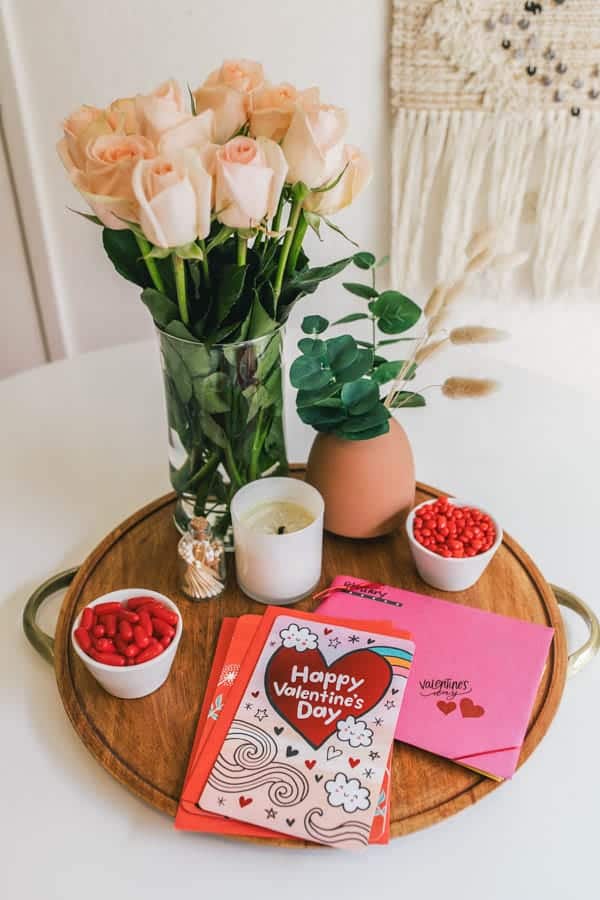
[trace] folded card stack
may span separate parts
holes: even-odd
[[[389,622],[386,610],[375,609],[372,617],[359,615],[356,621],[342,612],[335,618],[268,607],[264,615],[224,619],[176,819],[176,827],[181,829],[280,840],[289,839],[349,848],[389,841],[389,790],[392,744],[415,649],[410,634]]]

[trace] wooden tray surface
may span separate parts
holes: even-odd
[[[103,767],[126,787],[159,810],[174,818],[222,617],[262,612],[265,608],[245,597],[236,586],[233,559],[229,559],[228,587],[221,598],[195,604],[176,590],[177,533],[172,522],[174,495],[168,495],[144,507],[112,531],[83,563],[63,602],[55,638],[55,670],[62,701],[78,736]],[[563,623],[553,592],[527,554],[508,535],[478,585],[460,594],[444,594],[425,585],[416,574],[405,535],[399,534],[374,541],[357,542],[326,535],[321,586],[325,588],[338,573],[383,582],[554,627],[556,631],[520,759],[520,765],[529,757],[548,729],[560,701],[566,675],[567,653]],[[178,604],[183,618],[183,635],[168,681],[158,692],[140,700],[122,701],[107,694],[86,670],[70,646],[69,636],[74,618],[84,605],[108,591],[129,587],[151,588],[167,595]],[[392,836],[400,836],[435,823],[472,804],[499,786],[497,782],[421,750],[395,743],[392,778]],[[440,495],[436,490],[419,484],[417,502]],[[309,598],[297,606],[309,610],[317,604]]]

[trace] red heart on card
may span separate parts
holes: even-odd
[[[349,758],[348,761],[351,768],[355,768],[360,762],[360,758]]]
[[[485,712],[484,706],[474,704],[472,700],[468,698],[465,698],[460,701],[460,709],[463,717],[470,717],[477,718],[483,716]]]
[[[337,722],[350,715],[363,716],[377,705],[386,693],[392,680],[392,670],[385,658],[371,650],[363,649],[352,651],[338,658],[329,665],[318,649],[301,651],[291,648],[280,647],[269,660],[265,675],[265,689],[272,707],[316,750],[336,731]],[[326,691],[353,701],[350,705],[323,702],[320,695],[324,692],[323,676],[328,673],[337,676],[346,676],[347,680],[338,692],[334,681],[327,685]],[[352,692],[346,689],[354,684],[356,688]]]
[[[259,691],[252,691],[251,694],[253,698],[257,698],[259,695]]]
[[[331,628],[324,628],[324,635],[328,636],[328,635],[332,633],[333,629]]]
[[[316,764],[316,760],[314,759],[312,760],[305,760],[304,763],[307,768],[307,769],[312,770]]]
[[[253,798],[249,798],[242,796],[240,796],[238,800],[240,807],[243,808],[247,806],[253,802]]]
[[[452,712],[456,709],[456,703],[452,702],[448,702],[441,700],[436,703],[438,708],[446,716]]]

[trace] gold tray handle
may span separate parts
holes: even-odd
[[[563,588],[552,584],[551,586],[560,605],[569,608],[584,620],[589,629],[589,636],[586,642],[578,649],[569,655],[567,673],[568,677],[572,677],[588,664],[600,650],[600,624],[595,612],[577,596]]]
[[[52,576],[35,590],[28,600],[24,609],[22,619],[23,627],[26,638],[37,652],[50,664],[54,665],[54,638],[44,632],[37,624],[37,614],[42,603],[53,594],[69,586],[77,573],[79,567],[75,567]]]

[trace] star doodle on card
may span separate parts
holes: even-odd
[[[395,701],[394,701],[390,699],[385,702],[385,708],[389,710],[395,708]]]
[[[373,731],[368,726],[366,721],[358,719],[351,715],[337,723],[337,736],[340,741],[348,743],[350,747],[354,748],[371,746],[373,741]]]
[[[281,630],[280,635],[283,647],[288,649],[292,648],[299,652],[318,649],[318,636],[307,627],[300,627],[295,623],[291,623],[288,627]]]
[[[380,753],[376,751],[370,751],[368,755],[371,760],[371,761],[375,761],[376,759],[380,758]]]
[[[353,813],[359,810],[365,810],[369,808],[370,802],[370,792],[368,788],[362,786],[359,780],[355,778],[348,779],[343,773],[337,773],[334,779],[329,780],[325,784],[325,790],[327,794],[327,800],[330,805],[334,807],[342,807],[346,813]]]
[[[328,640],[328,646],[334,649],[336,649],[340,646],[341,642],[338,637],[335,637]]]
[[[262,722],[264,719],[268,717],[268,712],[266,708],[262,709],[258,709],[253,717],[259,720],[258,721]]]
[[[277,815],[277,811],[272,807],[271,808],[265,809],[266,817],[268,819],[275,819]]]

